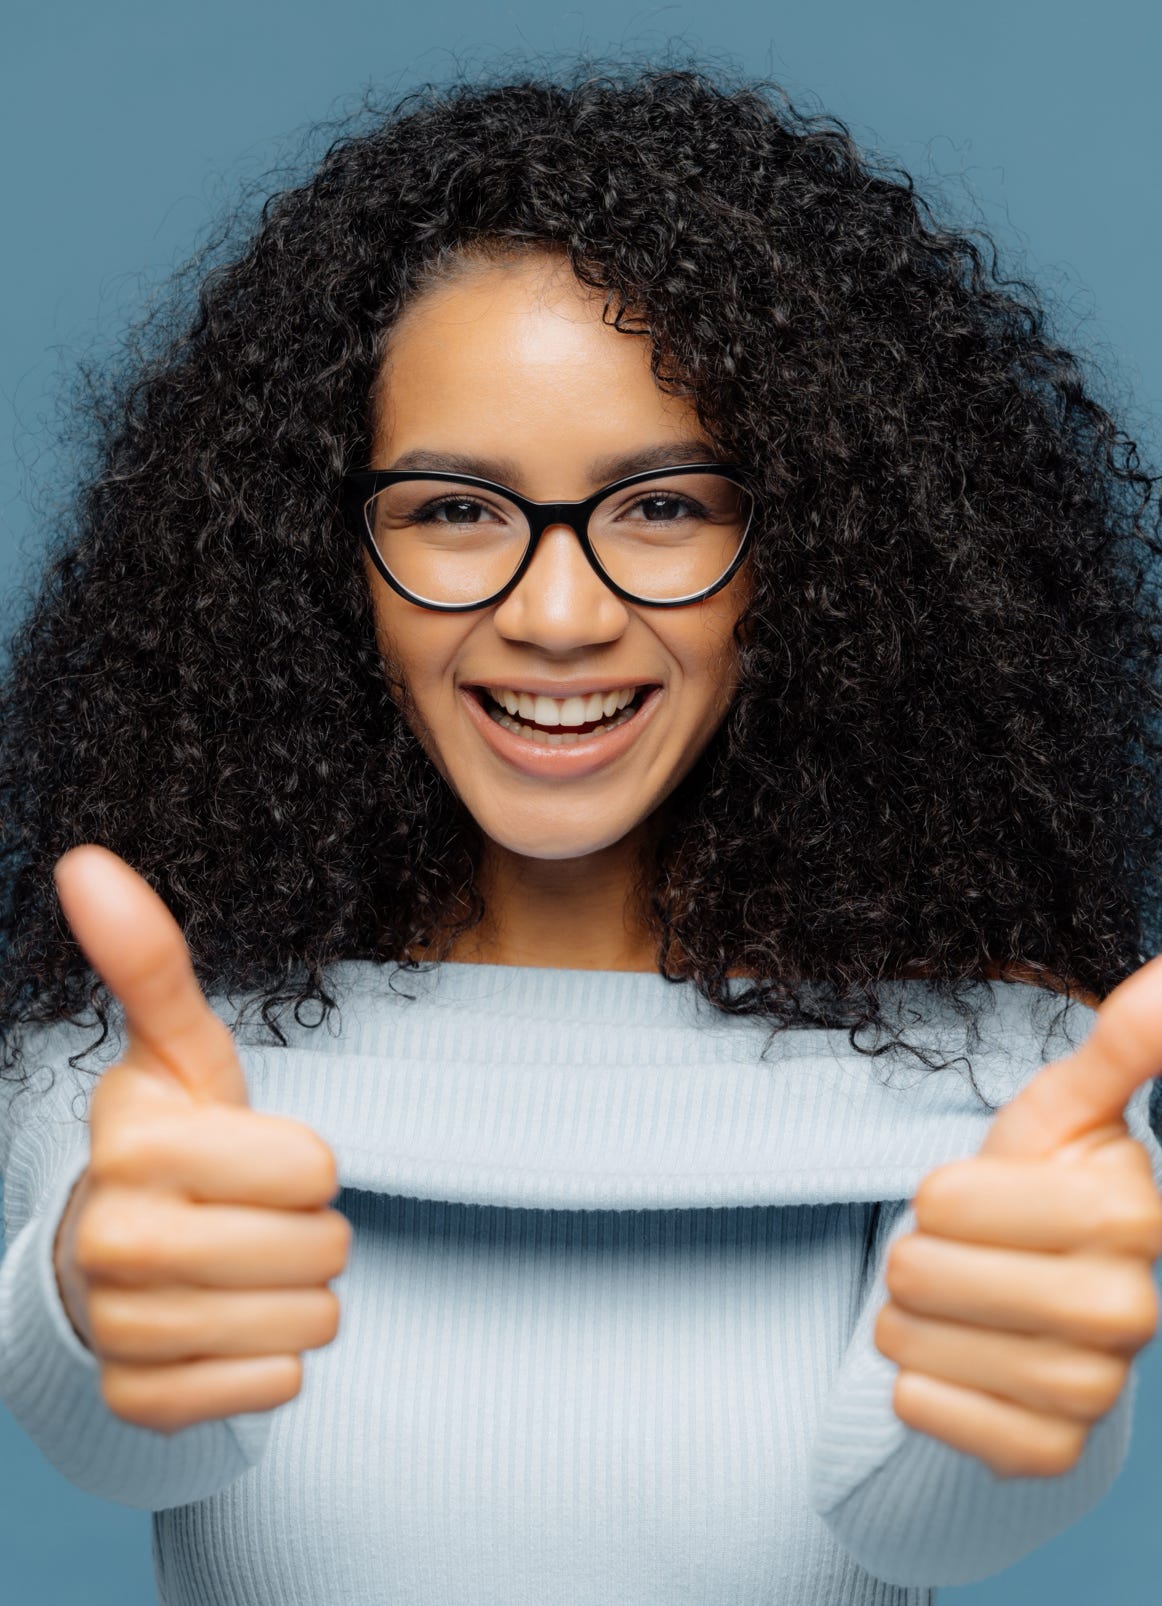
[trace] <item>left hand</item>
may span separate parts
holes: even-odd
[[[918,1229],[895,1241],[888,1255],[884,1278],[890,1294],[875,1323],[876,1349],[900,1365],[891,1403],[901,1421],[983,1461],[999,1478],[1059,1476],[1078,1463],[1090,1429],[1119,1399],[1134,1355],[1156,1335],[1160,1307],[1151,1267],[1162,1252],[1162,1205],[1147,1150],[1129,1135],[1123,1112],[1136,1087],[1162,1072],[1162,959],[1159,954],[1118,986],[1101,1004],[1095,1025],[1077,1053],[1048,1065],[998,1112],[977,1155],[939,1167],[924,1178],[912,1200]]]

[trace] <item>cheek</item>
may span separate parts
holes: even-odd
[[[402,710],[409,704],[408,689],[408,678],[406,666],[394,645],[394,634],[382,620],[377,620],[376,635],[384,674],[390,694],[397,707]]]
[[[388,590],[379,579],[375,593],[374,610],[376,640],[385,674],[398,704],[405,690],[422,687],[426,680],[425,661],[430,655],[426,649],[424,620],[415,618],[417,610],[409,607]]]
[[[463,625],[451,626],[439,616],[408,608],[405,613],[386,604],[377,610],[377,640],[390,693],[399,711],[444,775],[447,768],[438,760],[437,743],[448,740],[449,726],[458,713],[453,666],[464,634]]]
[[[414,652],[401,650],[398,644],[405,638],[399,622],[392,618],[392,611],[378,601],[375,610],[375,637],[385,683],[392,701],[401,716],[416,734],[420,734],[420,722],[415,692],[422,683],[422,672],[418,672]]]
[[[713,645],[704,643],[706,650],[697,668],[692,670],[703,690],[705,703],[719,713],[724,712],[733,700],[739,680],[739,649],[731,634],[735,616],[733,611],[723,619],[720,629],[715,631]]]

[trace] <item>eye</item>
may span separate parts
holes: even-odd
[[[471,497],[461,495],[443,497],[424,504],[411,515],[415,523],[467,523],[478,522],[470,516],[474,513],[486,513],[490,511],[484,503]],[[469,516],[440,520],[437,515],[444,510],[456,510]]]
[[[638,509],[651,509],[652,513],[645,513],[645,522],[668,522],[683,517],[704,518],[704,511],[699,504],[690,498],[673,493],[653,491],[644,496],[639,496],[627,511],[631,513]],[[675,509],[687,509],[684,513]]]

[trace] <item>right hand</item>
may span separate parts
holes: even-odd
[[[272,1408],[298,1395],[302,1381],[301,1350],[327,1345],[338,1333],[340,1304],[326,1283],[345,1268],[353,1232],[347,1218],[327,1205],[339,1189],[332,1150],[303,1122],[252,1110],[232,1033],[210,1008],[198,985],[182,931],[160,897],[129,865],[105,848],[86,843],[57,860],[53,873],[62,910],[86,958],[125,1009],[128,1047],[94,1086],[90,1104],[90,1157],[57,1228],[53,1260],[62,1302],[78,1335],[100,1362],[102,1397],[115,1416],[167,1434],[197,1422]]]

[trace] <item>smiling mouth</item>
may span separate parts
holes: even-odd
[[[645,699],[656,687],[652,684],[640,686],[628,704],[614,715],[568,726],[557,725],[547,726],[511,715],[482,687],[471,687],[470,691],[493,721],[515,735],[542,745],[556,746],[573,744],[593,734],[602,734],[612,731],[635,716]]]

